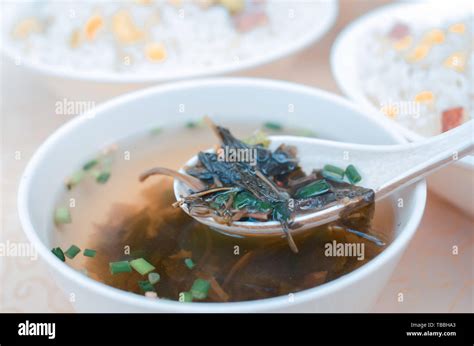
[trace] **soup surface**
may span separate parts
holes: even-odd
[[[199,278],[210,286],[205,297],[193,301],[219,302],[252,300],[290,294],[328,282],[350,272],[371,260],[386,247],[347,231],[341,223],[335,222],[294,236],[300,253],[292,253],[284,237],[250,239],[236,238],[221,234],[199,223],[179,209],[171,206],[175,200],[171,177],[157,177],[140,184],[138,176],[153,165],[177,168],[195,154],[216,144],[216,139],[208,129],[195,123],[181,128],[157,130],[122,141],[98,161],[106,159],[110,176],[104,183],[98,183],[99,173],[91,169],[81,181],[58,197],[57,207],[68,206],[71,222],[59,224],[53,234],[53,244],[67,250],[73,243],[81,249],[92,249],[96,251],[95,257],[79,255],[65,262],[94,279],[114,287],[143,295],[147,291],[154,291],[147,296],[188,302],[187,294]],[[351,220],[351,228],[363,232],[369,232],[388,245],[393,238],[394,218],[390,201],[383,201],[355,212]],[[151,272],[159,274],[159,281],[144,287],[143,283],[157,280],[134,270],[112,274],[110,262],[130,261],[141,257],[156,268]],[[244,138],[254,132],[255,127],[224,124],[232,129],[237,137]],[[267,132],[309,135],[297,129],[287,129],[267,123]],[[369,221],[375,207],[375,213],[371,222]]]

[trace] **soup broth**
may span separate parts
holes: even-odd
[[[88,177],[60,196],[57,206],[70,205],[71,222],[59,225],[53,233],[53,243],[66,250],[73,243],[83,250],[87,248],[96,250],[96,257],[87,257],[80,254],[72,259],[67,258],[66,263],[96,280],[117,288],[143,295],[145,290],[137,283],[147,279],[147,275],[142,275],[135,271],[111,274],[110,262],[125,261],[142,258],[154,266],[160,277],[158,282],[152,286],[158,298],[182,301],[197,279],[204,279],[210,286],[206,297],[196,301],[212,302],[241,301],[267,298],[293,293],[329,282],[354,270],[377,256],[385,247],[349,232],[337,222],[303,232],[294,237],[300,253],[292,253],[284,237],[244,239],[221,234],[196,221],[179,208],[171,207],[175,200],[171,178],[159,177],[140,184],[138,178],[141,173],[150,167],[158,165],[177,169],[193,155],[216,144],[216,140],[209,130],[200,126],[189,126],[143,134],[120,142],[109,155],[110,177],[104,184],[98,184],[96,179]],[[387,244],[393,239],[394,217],[390,201],[386,200],[357,211],[359,217],[353,218],[353,228],[365,232],[375,207],[370,233]],[[255,127],[227,124],[238,137],[244,138],[254,132]],[[292,134],[299,133],[296,129],[280,130],[273,126],[273,130]]]

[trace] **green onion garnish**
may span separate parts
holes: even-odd
[[[192,302],[193,298],[191,292],[180,292],[179,295],[179,302]]]
[[[192,286],[190,291],[192,295],[193,298],[201,300],[207,298],[209,289],[210,289],[210,282],[206,280],[198,278],[194,282]]]
[[[155,270],[155,267],[144,259],[143,258],[139,258],[131,261],[130,264],[132,268],[142,275],[145,275]]]
[[[87,171],[89,170],[98,164],[99,161],[95,159],[89,161],[83,166],[83,170]]]
[[[84,178],[84,173],[83,169],[72,174],[70,178],[68,180],[66,184],[66,185],[69,191],[71,189],[75,186]]]
[[[324,166],[323,170],[331,172],[341,176],[342,178],[344,175],[344,170],[336,166],[327,164],[327,165]]]
[[[344,177],[344,170],[336,166],[330,165],[325,165],[321,173],[324,178],[338,182],[342,182]]]
[[[68,224],[72,221],[69,209],[66,207],[60,207],[55,210],[54,219],[56,224]]]
[[[317,196],[325,193],[329,191],[330,187],[328,183],[323,179],[312,182],[312,183],[309,184],[298,189],[295,195],[297,199],[298,198],[307,198]]]
[[[77,256],[76,255],[80,253],[80,248],[75,245],[71,245],[68,250],[66,250],[64,254],[70,259],[72,259]]]
[[[133,271],[128,261],[120,261],[116,262],[110,262],[109,266],[112,274],[115,274],[129,272]]]
[[[141,290],[145,292],[147,292],[152,291],[152,292],[156,291],[153,285],[148,281],[138,281],[138,284]]]
[[[361,181],[362,179],[362,178],[357,170],[354,165],[350,164],[346,169],[345,173],[348,179],[351,184],[355,184]]]
[[[66,259],[65,258],[64,253],[60,247],[55,247],[57,248],[53,248],[52,251],[53,254],[62,261],[65,262]]]
[[[83,253],[84,256],[91,257],[95,257],[97,251],[95,250],[89,249],[85,249]]]
[[[159,274],[155,272],[152,272],[148,274],[148,278],[149,282],[153,285],[159,282],[160,280],[160,274]]]
[[[105,184],[109,179],[111,174],[107,171],[103,171],[96,177],[96,181],[101,184]]]
[[[186,258],[184,261],[185,265],[189,268],[187,269],[192,269],[196,266],[195,265],[194,261],[190,258]]]
[[[279,131],[283,129],[283,126],[281,124],[274,122],[266,122],[262,125],[266,128],[270,130],[277,131]]]

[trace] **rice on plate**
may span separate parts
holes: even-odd
[[[323,21],[325,3],[316,1],[214,0],[170,1],[137,0],[133,1],[37,1],[21,5],[15,4],[14,16],[7,18],[3,31],[5,39],[16,55],[68,71],[75,70],[108,74],[157,74],[164,78],[180,74],[196,74],[211,67],[236,64],[283,50],[303,37],[319,18]]]
[[[361,42],[357,57],[360,68],[359,72],[360,84],[368,99],[386,115],[408,128],[423,136],[431,136],[439,134],[461,124],[471,118],[474,101],[473,77],[474,73],[473,32],[474,16],[470,15],[454,21],[446,21],[438,26],[431,26],[416,22],[404,22],[398,19],[391,22],[383,23],[383,27],[374,28],[367,35],[367,39]]]

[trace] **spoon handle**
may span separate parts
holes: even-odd
[[[438,136],[423,141],[411,143],[403,146],[403,149],[391,153],[392,159],[398,159],[399,171],[404,172],[391,179],[386,182],[376,190],[376,199],[382,198],[400,187],[414,182],[423,178],[434,171],[467,155],[474,150],[474,121],[470,120],[462,125]]]

